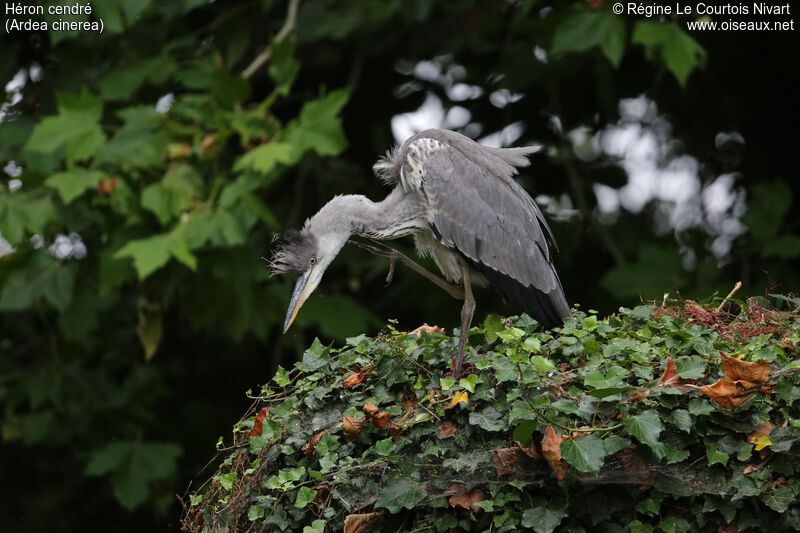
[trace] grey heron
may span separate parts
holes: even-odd
[[[561,283],[553,263],[552,250],[557,244],[541,211],[532,198],[513,178],[519,167],[529,166],[528,155],[538,147],[496,148],[481,145],[455,131],[431,129],[412,136],[399,147],[391,150],[374,165],[373,170],[383,182],[395,187],[384,200],[376,203],[361,195],[337,195],[305,222],[303,230],[284,233],[269,262],[273,274],[289,273],[298,275],[284,324],[285,334],[302,305],[319,284],[326,269],[352,235],[386,241],[413,234],[419,255],[432,257],[446,281],[395,250],[375,242],[349,242],[390,259],[389,282],[396,262],[406,264],[457,298],[463,299],[459,344],[452,375],[459,376],[475,305],[470,282],[476,274],[481,275],[510,302],[548,328],[555,327],[571,314]]]

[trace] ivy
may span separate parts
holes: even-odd
[[[188,496],[193,503],[183,524],[190,531],[225,528],[242,532],[254,522],[266,528],[298,529],[314,516],[325,516],[328,530],[346,529],[356,523],[400,530],[515,531],[523,528],[539,532],[590,530],[604,524],[610,529],[681,531],[722,527],[734,521],[748,524],[753,495],[761,499],[759,522],[780,530],[797,507],[797,447],[800,412],[789,391],[798,384],[796,344],[786,345],[800,330],[799,306],[782,311],[763,308],[755,300],[736,317],[704,308],[704,323],[692,318],[702,306],[689,301],[626,310],[602,320],[580,313],[549,333],[527,317],[490,317],[470,335],[488,342],[471,347],[466,373],[458,381],[448,374],[457,339],[440,334],[407,335],[390,325],[375,339],[359,334],[340,347],[327,347],[316,340],[290,372],[281,368],[257,399],[258,415],[238,425],[226,458],[210,486]],[[706,384],[732,379],[762,380],[742,399],[735,390],[728,398]],[[662,513],[673,508],[687,509],[680,517]],[[744,339],[742,323],[754,326]]]

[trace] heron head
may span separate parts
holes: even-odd
[[[284,324],[284,333],[289,329],[302,305],[319,284],[327,267],[336,256],[347,240],[349,234],[339,234],[338,232],[316,235],[308,226],[300,231],[293,230],[276,236],[275,241],[277,245],[274,250],[270,263],[271,274],[293,274],[298,276],[290,302]]]

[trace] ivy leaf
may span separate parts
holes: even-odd
[[[314,520],[311,526],[304,526],[302,533],[324,533],[325,529],[326,521],[324,520]]]
[[[389,510],[393,514],[398,513],[402,508],[411,509],[418,503],[425,498],[425,490],[416,480],[406,477],[399,477],[391,480],[381,489],[375,502],[375,507],[383,507]]]
[[[586,472],[597,473],[603,465],[606,452],[603,442],[600,438],[594,435],[589,435],[563,441],[560,446],[562,457],[564,459],[579,471]]]
[[[469,416],[469,423],[480,427],[488,431],[499,431],[507,427],[502,418],[502,414],[492,407],[490,406],[479,412],[472,412]]]
[[[658,447],[658,438],[663,428],[658,414],[653,409],[634,416],[628,416],[623,419],[623,423],[627,431],[641,442],[647,445],[654,450]]]
[[[632,37],[632,42],[644,45],[648,55],[653,56],[657,52],[661,54],[667,67],[679,82],[681,86],[685,86],[689,76],[694,69],[705,64],[706,51],[685,31],[678,24],[644,21],[636,22]]]
[[[776,490],[767,493],[761,496],[762,501],[769,507],[777,512],[782,513],[786,511],[791,504],[797,502],[791,487],[781,487]]]
[[[567,515],[566,504],[553,505],[551,501],[550,505],[544,506],[539,506],[528,509],[523,513],[521,524],[523,527],[530,528],[537,533],[552,533],[555,529]]]
[[[299,488],[294,506],[296,508],[305,508],[309,503],[313,502],[314,498],[316,497],[317,491],[304,486]]]

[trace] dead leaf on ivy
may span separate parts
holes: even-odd
[[[363,426],[364,422],[360,421],[348,416],[343,416],[342,423],[343,421],[343,431],[346,438],[350,439],[354,438],[360,434]]]
[[[320,484],[313,488],[317,491],[313,502],[317,504],[323,503],[327,499],[330,494],[330,487],[324,484]]]
[[[451,507],[459,507],[477,512],[481,510],[481,508],[475,505],[476,502],[483,500],[483,493],[478,489],[473,489],[472,491],[466,492],[464,485],[458,484],[454,484],[449,487],[448,492],[452,492],[449,501]]]
[[[432,335],[435,334],[444,334],[444,329],[438,326],[421,325],[409,333],[415,335],[419,338],[421,338],[421,333],[425,332]]]
[[[712,400],[724,407],[731,409],[735,408],[745,401],[757,391],[752,389],[758,385],[745,381],[730,381],[725,378],[720,378],[716,383],[699,387],[699,390],[705,394]]]
[[[365,401],[365,402],[362,408],[365,414],[371,417],[379,411],[379,408],[375,405],[368,401]]]
[[[381,411],[372,416],[372,424],[381,429],[385,429],[389,426],[391,421],[391,417],[387,411]]]
[[[450,421],[444,421],[439,427],[439,439],[443,439],[451,437],[456,434],[458,430],[457,426]]]
[[[389,433],[392,438],[392,439],[396,439],[403,434],[403,429],[400,427],[396,425],[392,425],[390,428]]]
[[[265,407],[260,410],[260,411],[256,417],[255,416],[253,427],[250,432],[250,436],[261,436],[263,431],[263,422],[266,417],[267,412],[267,408]]]
[[[521,465],[529,459],[520,447],[511,447],[494,450],[492,457],[492,462],[498,475],[500,476],[513,474],[521,469]]]
[[[460,403],[468,403],[469,395],[465,390],[454,395],[448,408],[454,407]]]
[[[567,465],[561,464],[561,455],[560,446],[563,439],[557,434],[552,426],[548,426],[545,430],[543,439],[541,445],[542,454],[555,473],[559,480],[566,478]]]
[[[368,374],[376,369],[373,367],[369,367],[364,369],[349,376],[343,381],[342,386],[349,389],[365,381]]]
[[[202,140],[201,145],[201,153],[205,154],[214,142],[214,140],[215,140],[213,135],[208,135]]]
[[[657,387],[672,387],[684,392],[686,392],[691,389],[685,385],[677,373],[677,368],[675,363],[670,356],[667,356],[667,365],[663,374],[658,382]]]
[[[344,524],[344,533],[362,533],[383,514],[383,510],[378,512],[359,514],[352,514],[345,517]]]
[[[301,448],[302,452],[306,455],[313,455],[315,452],[315,447],[319,442],[321,438],[328,430],[322,430],[314,435],[308,443]]]
[[[721,352],[722,366],[722,372],[729,381],[746,381],[755,384],[761,384],[766,380],[770,372],[769,364],[766,361],[752,362],[743,361],[725,354]]]
[[[718,527],[718,533],[738,533],[739,529],[737,521],[733,521],[726,525]]]
[[[638,484],[641,490],[645,490],[650,488],[654,479],[654,474],[649,472],[644,461],[639,453],[635,444],[632,444],[627,447],[617,451],[615,455],[619,458],[622,463],[629,480],[629,482]]]
[[[117,177],[103,179],[98,183],[97,188],[98,195],[103,196],[112,194],[121,180]]]
[[[519,441],[515,441],[520,450],[524,452],[527,456],[534,460],[539,460],[543,459],[542,455],[539,450],[534,440],[532,438],[528,446],[523,446]]]
[[[631,395],[628,400],[628,403],[634,403],[649,397],[651,391],[647,390],[646,391],[638,392]]]

